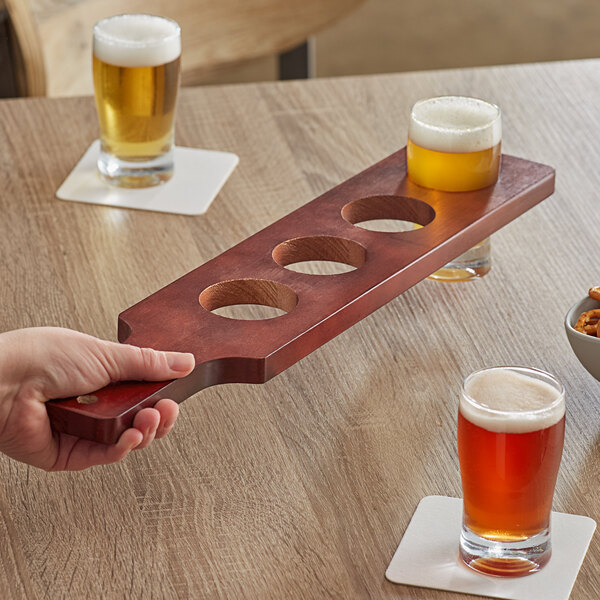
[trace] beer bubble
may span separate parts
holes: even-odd
[[[122,67],[145,67],[156,66],[171,62],[181,54],[180,28],[176,22],[166,18],[141,14],[119,15],[99,21],[94,28],[93,51],[94,55],[103,62]]]
[[[460,401],[460,411],[467,420],[489,431],[509,433],[524,433],[547,428],[558,422],[565,415],[564,389],[558,389],[550,383],[533,375],[529,375],[509,368],[493,368],[474,373],[466,379]],[[550,380],[550,376],[540,371],[531,370],[531,374],[536,373],[544,375]]]
[[[502,134],[500,111],[498,107],[485,101],[474,98],[455,96],[443,96],[420,101],[412,107],[409,125],[408,136],[417,146],[440,152],[478,152],[500,144]]]

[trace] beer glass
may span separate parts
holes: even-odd
[[[480,572],[498,576],[521,576],[535,572],[546,564],[551,555],[550,518],[554,490],[562,454],[565,422],[565,394],[562,385],[550,374],[534,369],[522,367],[496,367],[475,372],[464,380],[460,397],[458,421],[458,447],[464,502],[463,521],[459,547],[460,558],[470,567]]]
[[[101,150],[97,170],[104,181],[120,187],[147,187],[163,183],[173,175],[173,160],[174,118],[179,81],[181,46],[180,29],[177,23],[167,18],[140,14],[111,16],[98,22],[93,28],[93,72],[95,96],[100,128]]]
[[[452,193],[477,190],[494,184],[497,180],[500,166],[501,148],[501,113],[497,106],[475,98],[455,96],[445,96],[419,101],[411,108],[407,148],[407,169],[409,178],[419,186]],[[448,281],[468,280],[484,276],[491,269],[491,241],[487,238],[474,247],[431,275],[432,279]]]

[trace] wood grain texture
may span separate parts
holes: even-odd
[[[59,202],[54,192],[97,134],[92,99],[37,99],[0,102],[1,254],[0,329],[37,325],[63,325],[115,340],[114,316],[121,311],[404,145],[410,105],[419,98],[445,93],[461,93],[492,99],[504,109],[504,152],[554,166],[557,170],[556,194],[493,236],[493,271],[481,281],[452,284],[423,281],[263,386],[233,385],[210,388],[184,404],[176,429],[165,439],[115,465],[74,474],[46,474],[0,456],[0,532],[2,536],[0,588],[6,598],[360,598],[459,600],[467,596],[394,585],[384,580],[384,572],[421,497],[432,494],[461,495],[455,443],[457,396],[462,378],[476,368],[502,363],[525,364],[550,370],[564,382],[568,396],[566,444],[555,499],[555,510],[600,517],[600,422],[597,385],[569,350],[561,322],[569,307],[600,281],[597,195],[600,184],[600,119],[595,102],[600,93],[600,61],[564,63],[182,90],[176,133],[178,144],[233,151],[241,156],[240,164],[206,215],[190,218]],[[589,600],[600,597],[600,541],[594,536],[571,598]]]

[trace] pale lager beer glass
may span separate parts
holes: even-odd
[[[546,564],[551,554],[550,520],[553,495],[562,454],[565,422],[565,394],[562,385],[551,375],[539,370],[522,367],[496,367],[472,373],[463,383],[458,416],[458,447],[464,502],[463,521],[459,550],[462,560],[474,570],[497,576],[521,576],[536,572]]]
[[[97,23],[93,31],[93,71],[95,96],[100,128],[101,153],[98,162],[98,170],[102,179],[111,184],[122,187],[149,187],[167,181],[173,174],[173,153],[174,121],[180,70],[181,42],[180,29],[177,23],[169,19],[143,14],[112,16]]]
[[[479,99],[456,96],[447,96],[423,100],[415,104],[411,110],[408,134],[407,155],[408,176],[415,183],[424,187],[447,192],[467,192],[491,186],[497,181],[500,166],[501,150],[501,115],[499,107]],[[466,280],[484,276],[491,268],[491,244],[488,237],[476,246],[433,274],[431,278],[448,281]]]

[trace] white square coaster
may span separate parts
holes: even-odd
[[[101,180],[97,173],[97,161],[100,149],[100,141],[95,140],[55,194],[59,199],[117,207],[189,215],[204,214],[239,162],[239,157],[232,153],[182,147],[174,147],[175,170],[172,178],[164,184],[145,189],[128,189],[111,186]]]
[[[422,498],[386,572],[386,578],[394,583],[480,595],[511,600],[529,600],[536,598],[547,600],[567,600],[573,586],[597,524],[589,517],[553,512],[551,517],[552,557],[545,567],[535,574],[516,578],[500,578],[479,574],[465,566],[458,557],[458,545],[462,521],[462,499],[436,496]]]

